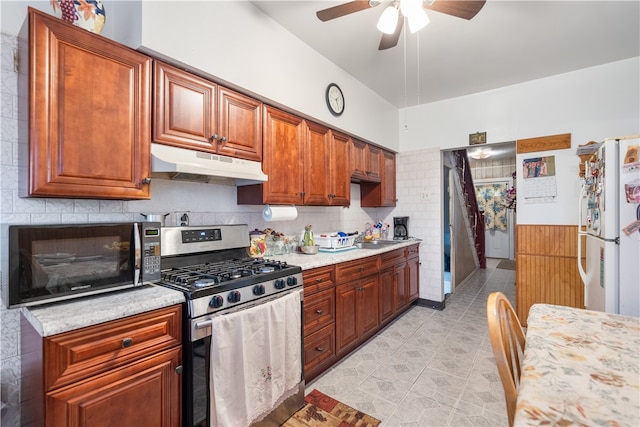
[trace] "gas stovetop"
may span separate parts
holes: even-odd
[[[302,271],[301,267],[274,260],[247,257],[247,248],[249,244],[248,226],[244,225],[223,225],[217,226],[183,227],[166,227],[161,229],[161,279],[158,284],[181,291],[185,295],[190,319],[230,309],[298,287],[302,286]]]
[[[285,262],[263,259],[245,258],[225,261],[209,262],[188,266],[170,268],[161,272],[161,284],[182,290],[185,294],[190,299],[257,284],[264,282],[281,278],[301,272],[301,268],[289,265]]]

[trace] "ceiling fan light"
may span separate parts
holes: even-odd
[[[423,10],[422,7],[423,3],[422,0],[400,0],[400,10],[404,17],[409,17],[421,10]]]
[[[377,24],[377,29],[386,34],[393,34],[396,28],[398,19],[398,10],[396,6],[392,4],[385,9],[382,14]]]
[[[428,25],[430,21],[426,12],[422,9],[413,13],[408,17],[408,24],[410,32],[414,33],[418,31]]]

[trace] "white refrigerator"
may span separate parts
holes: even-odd
[[[585,178],[581,188],[579,204],[578,245],[578,267],[585,286],[585,305],[587,309],[636,316],[640,316],[640,163],[638,156],[640,149],[640,135],[607,139],[600,144],[593,158],[585,163]],[[584,269],[581,260],[584,255],[586,261]],[[581,236],[586,236],[586,244],[583,245]]]

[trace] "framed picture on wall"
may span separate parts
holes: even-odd
[[[469,135],[469,145],[473,145],[484,144],[486,143],[486,132],[477,132]]]

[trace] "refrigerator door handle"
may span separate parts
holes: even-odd
[[[587,235],[587,233],[582,231],[582,207],[584,198],[586,194],[586,183],[581,187],[578,203],[578,222],[577,245],[577,261],[579,273],[582,280],[585,288],[584,293],[584,303],[585,307],[588,307],[588,297],[587,282],[586,273],[581,261],[582,257],[582,236]]]

